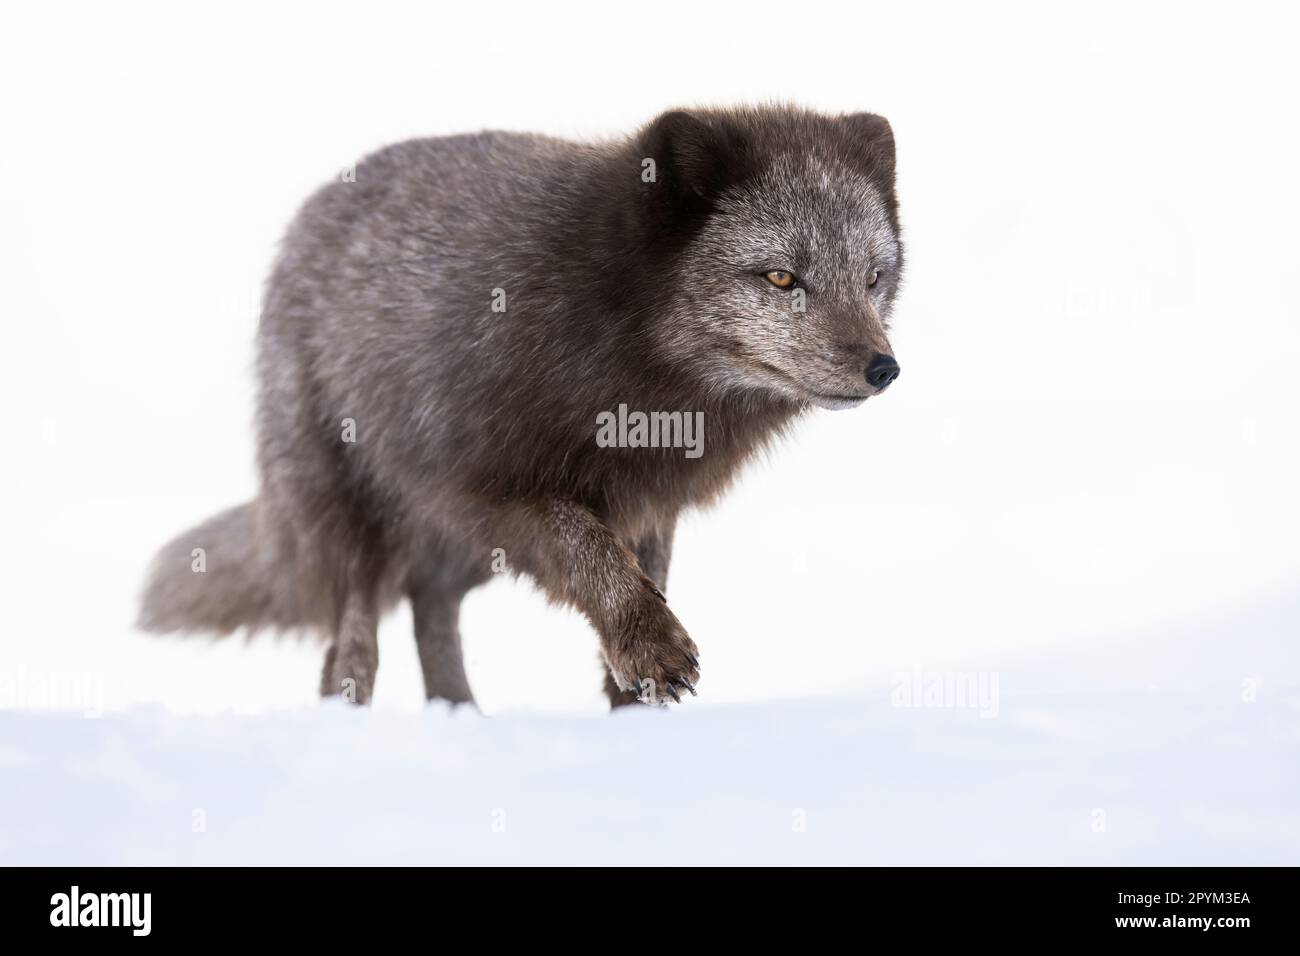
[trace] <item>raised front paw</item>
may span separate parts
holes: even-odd
[[[699,679],[698,648],[658,593],[650,592],[626,615],[618,632],[609,643],[606,654],[611,673],[620,689],[637,693],[640,699],[648,703],[665,704],[670,700],[680,703],[683,693],[696,694],[695,685]]]

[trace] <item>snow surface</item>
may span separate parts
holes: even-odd
[[[1287,600],[1123,658],[1061,657],[981,676],[987,696],[980,706],[904,706],[911,674],[855,695],[710,706],[694,700],[668,713],[646,709],[610,715],[511,712],[490,718],[470,710],[363,710],[332,702],[305,710],[255,715],[181,716],[157,706],[87,717],[65,712],[0,712],[0,862],[8,864],[1006,864],[1300,864],[1300,696],[1293,681],[1295,600]]]

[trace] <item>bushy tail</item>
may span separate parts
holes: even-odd
[[[264,627],[289,628],[298,623],[284,596],[292,589],[277,579],[277,571],[269,555],[259,547],[256,525],[256,501],[220,513],[165,544],[154,560],[143,595],[138,626],[152,632],[203,631],[225,634],[245,626],[253,630]]]

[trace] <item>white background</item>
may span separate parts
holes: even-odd
[[[355,2],[290,5],[23,5],[8,13],[0,44],[3,156],[0,183],[0,391],[4,421],[1,665],[12,677],[3,707],[43,706],[41,681],[84,676],[104,692],[104,710],[157,702],[180,712],[313,707],[320,651],[312,642],[164,640],[134,633],[135,599],[153,549],[173,534],[254,493],[251,368],[259,295],[280,233],[309,191],[363,154],[392,140],[492,127],[585,137],[623,134],[670,106],[781,99],[831,111],[876,110],[894,124],[909,268],[894,337],[904,374],[889,394],[856,411],[815,413],[712,513],[689,516],[679,534],[669,593],[706,662],[696,707],[866,690],[911,667],[1036,673],[1028,687],[1088,688],[1089,675],[1121,675],[1141,650],[1203,680],[1294,682],[1300,528],[1296,371],[1300,348],[1295,271],[1300,200],[1293,15],[1280,5],[737,3],[408,5]],[[525,583],[497,582],[468,599],[463,618],[470,679],[484,711],[601,711],[595,639],[578,617],[549,609]],[[384,624],[377,706],[416,710],[422,701],[406,610]],[[1274,629],[1190,644],[1192,631],[1261,614]],[[1261,658],[1209,654],[1257,638],[1272,649]]]

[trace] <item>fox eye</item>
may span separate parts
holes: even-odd
[[[880,275],[879,270],[873,269],[868,277],[867,285],[869,288],[876,286]]]
[[[765,278],[776,287],[785,289],[793,286],[796,282],[796,278],[792,273],[782,270],[774,270],[765,273]]]

